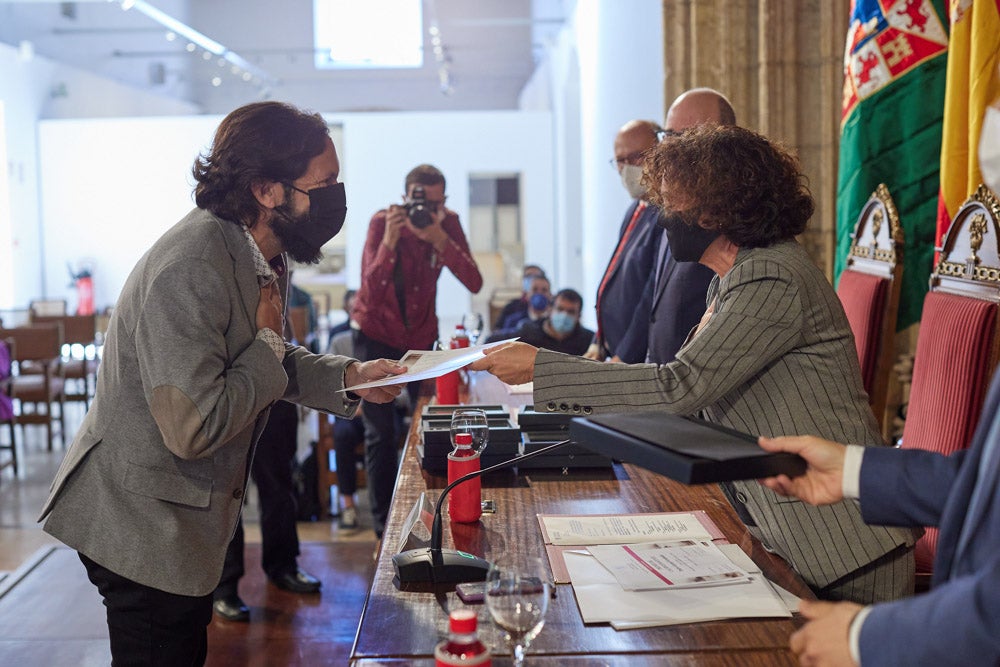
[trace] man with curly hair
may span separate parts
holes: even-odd
[[[733,126],[703,125],[662,141],[645,162],[644,181],[663,210],[662,222],[676,261],[698,261],[717,273],[709,289],[707,313],[670,364],[601,364],[516,343],[492,350],[471,368],[489,371],[508,383],[534,382],[535,409],[583,415],[660,409],[673,414],[700,415],[708,421],[744,432],[770,437],[809,432],[835,441],[880,445],[880,434],[863,389],[853,337],[841,304],[828,280],[796,240],[812,214],[814,204],[796,159],[781,147],[748,130]],[[912,592],[914,583],[913,530],[866,526],[854,500],[817,508],[786,500],[752,480],[724,485],[724,489],[751,533],[769,549],[787,560],[821,598],[869,602],[896,599]]]
[[[364,363],[347,357],[313,354],[282,339],[287,268],[285,254],[299,262],[318,261],[322,246],[341,229],[347,210],[337,154],[322,117],[276,102],[260,102],[234,110],[220,124],[210,151],[196,160],[194,168],[196,208],[164,234],[139,261],[128,278],[113,313],[93,403],[59,469],[41,515],[45,531],[77,550],[90,578],[105,601],[113,664],[201,665],[205,661],[213,592],[220,579],[227,548],[239,522],[255,447],[274,403],[281,399],[344,416],[353,414],[361,401],[392,402],[399,388],[370,389],[353,394],[339,390],[406,370],[385,358]]]

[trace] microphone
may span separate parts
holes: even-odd
[[[446,486],[436,503],[429,547],[408,550],[394,555],[392,559],[396,575],[400,583],[455,583],[485,580],[490,563],[486,560],[465,552],[449,549],[442,549],[442,510],[445,497],[458,484],[486,473],[515,465],[519,462],[543,454],[570,443],[572,440],[566,439],[531,452],[465,475]]]

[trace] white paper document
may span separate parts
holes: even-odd
[[[394,375],[378,380],[347,387],[341,390],[345,392],[382,386],[406,383],[414,381],[438,377],[447,373],[461,368],[484,356],[483,351],[518,339],[512,338],[483,345],[457,349],[426,351],[408,351],[397,363],[408,368],[407,372],[399,375]]]
[[[591,546],[588,550],[615,578],[625,591],[654,590],[746,583],[750,578],[747,572],[738,567],[711,541],[686,541],[677,542],[659,542],[624,545],[609,545]]]
[[[712,536],[697,518],[691,513],[662,513],[613,516],[540,516],[551,543],[555,545],[596,545],[627,544],[652,541],[711,540]]]
[[[722,545],[723,551],[729,555],[731,550],[737,565],[752,575],[749,582],[735,585],[640,591],[624,591],[611,572],[594,557],[575,551],[565,552],[565,559],[571,578],[575,596],[585,623],[609,623],[618,629],[624,629],[709,621],[733,618],[789,618],[791,613],[756,567],[746,568],[746,562],[753,564],[736,545]]]

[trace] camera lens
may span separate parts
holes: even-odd
[[[418,185],[413,188],[413,192],[407,210],[408,217],[414,226],[421,229],[429,226],[433,223],[431,213],[426,204],[426,195],[423,186]]]

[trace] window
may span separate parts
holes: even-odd
[[[418,68],[423,66],[423,23],[422,0],[314,0],[314,31],[315,65],[318,69],[345,69]]]

